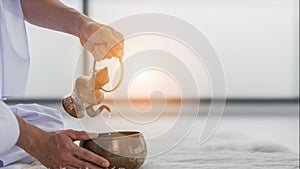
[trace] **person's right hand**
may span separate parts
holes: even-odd
[[[105,159],[97,155],[96,154],[76,145],[77,144],[72,143],[77,140],[86,140],[97,137],[97,134],[88,134],[84,131],[64,130],[66,131],[52,132],[46,132],[43,137],[42,136],[36,146],[37,150],[34,153],[34,157],[47,167],[52,169],[65,168],[69,169],[70,168],[78,169],[79,168],[84,169],[88,168],[89,169],[99,169],[102,167],[109,167],[109,162]]]
[[[95,60],[100,61],[107,58],[109,59],[113,57],[120,58],[124,55],[124,38],[122,34],[111,27],[107,25],[103,25],[94,21],[86,21],[81,27],[79,36],[81,44],[83,47],[93,54]]]

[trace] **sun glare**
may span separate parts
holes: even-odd
[[[168,74],[168,73],[158,69],[145,69],[137,73],[131,80],[128,93],[130,98],[146,98],[151,99],[149,98],[158,99],[165,99],[175,97],[180,97],[180,88],[178,84],[175,79],[173,79],[171,75]]]

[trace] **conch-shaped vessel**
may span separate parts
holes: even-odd
[[[93,71],[90,76],[83,75],[78,77],[75,82],[74,88],[72,94],[67,96],[62,99],[62,105],[66,112],[73,117],[80,118],[84,117],[85,111],[90,117],[94,117],[98,115],[105,109],[110,112],[110,108],[108,106],[104,105],[99,106],[104,99],[104,92],[112,92],[117,89],[120,85],[123,79],[124,70],[124,66],[121,58],[119,58],[121,69],[121,73],[119,81],[117,85],[111,90],[107,90],[103,88],[110,80],[107,67],[96,71],[96,61],[94,61]],[[99,108],[94,109],[97,105]]]

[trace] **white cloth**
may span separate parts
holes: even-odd
[[[20,0],[0,0],[0,44],[1,48],[0,57],[1,58],[0,65],[1,74],[0,77],[0,94],[1,98],[7,98],[11,97],[24,95],[26,87],[29,64],[30,59],[28,50],[28,46],[23,14],[21,6]]]
[[[30,123],[44,130],[49,131],[59,130],[63,129],[63,120],[60,113],[56,110],[34,104],[28,105],[20,105],[9,107],[2,101],[8,98],[24,95],[26,87],[30,58],[29,57],[28,46],[24,22],[24,18],[21,5],[20,0],[0,0],[0,137],[0,167],[2,167],[15,162],[20,162],[31,163],[34,159],[25,152],[19,147],[15,145],[19,136],[19,126],[16,118],[14,112]]]
[[[16,114],[20,116],[28,122],[46,131],[51,131],[62,130],[64,127],[63,118],[61,114],[58,110],[50,108],[36,104],[19,104],[15,106],[10,106],[11,111],[16,113]],[[13,163],[16,162],[29,163],[27,164],[32,163],[35,159],[29,155],[23,150],[19,147],[17,146],[13,146],[9,151],[5,153],[5,155],[0,156],[0,167],[2,167]],[[8,133],[9,137],[10,133]]]
[[[0,143],[0,157],[2,153],[6,152],[13,146],[14,146],[17,141],[19,134],[19,128],[17,120],[14,114],[4,102],[0,100],[0,132],[1,136]],[[0,165],[1,167],[1,163]]]
[[[21,6],[20,0],[1,0],[0,3],[0,133],[7,138],[4,139],[0,138],[0,154],[10,149],[16,142],[19,135],[19,128],[18,123],[15,116],[11,110],[2,102],[2,99],[19,95],[23,95],[25,90],[29,65],[29,55],[23,14]]]

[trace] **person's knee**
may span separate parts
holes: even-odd
[[[19,105],[11,106],[11,110],[17,114],[28,122],[44,130],[49,131],[53,131],[60,130],[64,129],[64,120],[62,115],[61,112],[56,109],[44,106],[37,104],[17,104]]]

